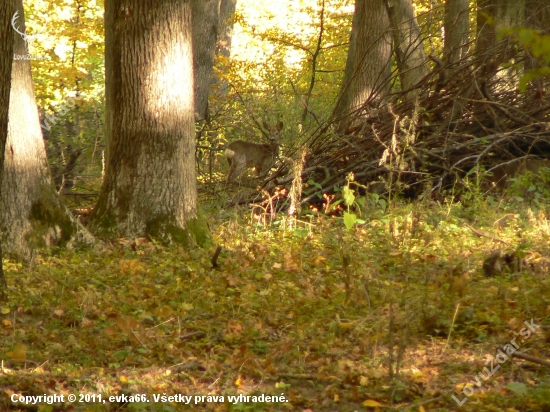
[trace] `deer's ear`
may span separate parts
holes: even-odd
[[[282,130],[284,125],[282,121],[280,121],[277,126],[277,128],[280,132]]]
[[[270,129],[270,128],[268,124],[264,121],[263,122],[263,126],[268,132]]]

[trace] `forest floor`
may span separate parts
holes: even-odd
[[[463,197],[460,202],[366,200],[351,231],[342,218],[311,214],[292,223],[287,216],[275,215],[269,225],[258,222],[248,209],[211,213],[212,246],[201,249],[165,248],[154,243],[124,240],[92,250],[60,251],[56,254],[36,256],[29,265],[4,260],[10,295],[9,302],[0,308],[0,411],[168,411],[191,410],[234,411],[550,411],[550,377],[547,366],[511,356],[514,351],[549,360],[550,290],[550,202],[540,197]],[[224,247],[214,269],[211,261],[218,245]]]

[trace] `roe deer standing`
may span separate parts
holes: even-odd
[[[281,121],[274,128],[270,128],[264,121],[263,126],[270,132],[270,144],[257,144],[239,140],[230,143],[225,150],[225,155],[229,164],[229,170],[227,180],[229,182],[234,182],[241,175],[245,168],[249,167],[253,167],[258,176],[267,171],[272,167],[279,152],[279,143],[280,133],[283,128],[283,122]]]

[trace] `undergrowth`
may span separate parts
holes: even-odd
[[[0,346],[0,411],[175,411],[180,410],[269,411],[439,410],[443,411],[550,410],[550,382],[546,367],[509,357],[487,380],[478,378],[487,362],[531,321],[538,325],[548,324],[550,298],[548,274],[550,225],[547,206],[540,202],[526,206],[522,199],[502,200],[478,197],[457,202],[363,202],[360,217],[348,231],[342,218],[311,214],[290,224],[281,214],[270,228],[257,223],[245,208],[228,217],[210,216],[215,243],[204,249],[164,248],[152,242],[121,241],[92,250],[62,251],[53,255],[39,255],[26,265],[4,260],[11,301],[1,309]],[[495,248],[514,255],[520,261],[514,270],[505,266],[497,276],[485,276],[482,263]],[[548,357],[543,326],[519,344],[518,351],[542,358]],[[25,405],[13,401],[15,396],[77,394],[77,402]],[[277,396],[278,402],[229,401],[239,394]],[[193,396],[188,405],[178,397],[155,402],[156,396]],[[211,259],[218,244],[223,248],[213,269]],[[88,394],[88,402],[78,403],[79,394]],[[465,402],[459,407],[453,396]]]

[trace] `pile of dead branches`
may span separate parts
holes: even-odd
[[[374,108],[368,103],[346,119],[346,127],[334,127],[342,119],[334,119],[333,123],[322,129],[309,141],[309,150],[302,174],[302,182],[314,180],[316,186],[304,192],[302,203],[345,184],[347,175],[353,171],[356,181],[367,186],[382,180],[388,188],[397,181],[409,192],[414,194],[429,187],[435,195],[462,183],[466,175],[473,170],[490,172],[504,165],[528,161],[534,158],[550,158],[550,97],[543,92],[550,89],[550,79],[538,79],[536,85],[530,84],[526,91],[520,92],[516,86],[524,64],[515,56],[514,65],[507,64],[511,57],[504,52],[492,56],[491,60],[481,57],[471,56],[453,65],[446,65],[433,56],[434,69],[413,91],[392,94],[388,104]],[[341,134],[330,130],[345,130]]]

